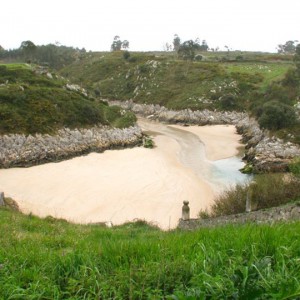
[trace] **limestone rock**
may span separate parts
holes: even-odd
[[[243,158],[253,165],[253,170],[257,172],[278,172],[287,171],[288,163],[295,157],[300,156],[300,147],[291,143],[287,143],[275,137],[269,137],[269,132],[265,130],[260,129],[259,125],[256,120],[245,113],[237,112],[224,112],[204,110],[200,111],[193,111],[188,109],[177,111],[171,110],[159,105],[136,104],[131,100],[127,101],[106,101],[112,105],[120,105],[123,109],[132,111],[136,114],[145,117],[164,122],[174,123],[203,125],[212,124],[230,124],[235,125],[238,133],[242,135],[242,141],[245,145],[246,152]]]
[[[102,126],[96,126],[89,129],[78,129],[72,130],[67,128],[59,130],[56,135],[52,136],[47,134],[43,135],[39,134],[27,136],[15,134],[0,136],[0,167],[5,168],[16,166],[28,166],[50,161],[56,161],[93,151],[100,152],[110,148],[134,146],[138,144],[142,138],[142,131],[138,126],[122,129],[114,128],[110,128]]]

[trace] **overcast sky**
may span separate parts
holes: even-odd
[[[284,43],[288,40],[300,40],[300,0],[294,0],[177,0],[56,0],[10,0],[1,2],[0,33],[0,45],[6,49],[18,48],[22,41],[30,40],[37,45],[59,42],[64,45],[77,47],[95,51],[108,51],[115,35],[119,35],[122,40],[127,39],[130,43],[129,50],[134,51],[163,50],[166,43],[172,43],[174,34],[178,34],[182,41],[199,38],[202,42],[204,38],[210,47],[218,47],[223,50],[225,45],[235,50],[251,50],[275,52],[278,44]]]

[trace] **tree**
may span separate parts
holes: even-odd
[[[122,49],[128,49],[129,47],[129,41],[127,40],[121,41],[120,37],[119,36],[115,36],[113,42],[111,46],[111,51],[120,51]]]
[[[0,59],[4,56],[6,51],[5,50],[0,44]]]
[[[200,49],[200,45],[192,40],[188,40],[181,44],[178,50],[178,55],[182,58],[186,60],[193,60],[195,57],[195,52]]]
[[[203,40],[201,46],[200,47],[200,51],[206,52],[206,50],[207,52],[209,48],[207,44],[206,40]]]
[[[274,101],[270,101],[264,104],[262,108],[262,113],[258,120],[260,126],[264,128],[276,130],[290,126],[296,123],[296,114],[294,109],[290,106],[279,102],[275,100]]]
[[[291,41],[293,40],[291,40],[287,41],[285,44],[281,45],[283,44],[278,45],[277,52],[278,50],[278,53],[288,54],[292,54],[295,53],[296,49],[296,47],[295,43],[299,42],[297,40]]]
[[[124,40],[122,43],[122,44],[121,48],[124,49],[128,49],[129,47],[129,41],[128,40]]]
[[[180,48],[181,42],[180,38],[176,33],[174,36],[173,43],[173,47],[176,52],[178,52],[179,48]]]
[[[168,42],[166,43],[165,43],[163,47],[164,49],[164,51],[172,51],[172,44],[171,46]]]
[[[21,44],[20,49],[24,54],[26,60],[31,60],[33,57],[37,48],[35,44],[32,41],[28,40],[27,41],[23,41]]]
[[[121,50],[122,42],[123,41],[121,41],[119,36],[115,36],[113,42],[111,46],[111,51],[119,51]]]
[[[20,48],[23,50],[26,50],[33,51],[31,50],[36,49],[36,46],[32,41],[28,40],[27,41],[23,41],[21,44]]]
[[[296,47],[295,51],[294,60],[296,67],[296,71],[298,76],[300,77],[300,45],[299,43]]]

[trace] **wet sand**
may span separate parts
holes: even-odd
[[[207,159],[212,160],[218,160],[238,155],[239,149],[242,145],[240,142],[241,136],[236,133],[236,128],[232,125],[213,125],[211,126],[194,126],[184,127],[185,130],[195,134],[201,139],[205,146],[205,154]],[[170,127],[178,128],[182,128],[182,126],[173,125]]]
[[[206,161],[205,152],[209,159],[218,159],[236,155],[238,145],[238,137],[233,126],[216,127],[212,126],[201,127],[195,126],[186,127],[176,126],[168,126],[143,120],[139,120],[140,126],[145,130],[155,132],[154,141],[157,146],[153,149],[138,148],[121,150],[109,150],[99,154],[94,153],[57,163],[52,163],[26,168],[17,168],[0,170],[0,190],[17,201],[22,211],[44,217],[49,215],[78,223],[111,222],[115,225],[138,219],[142,219],[155,224],[164,229],[175,228],[181,215],[182,200],[189,200],[191,209],[191,217],[196,217],[199,211],[208,207],[213,201],[215,192],[211,185],[201,175],[201,170],[206,166],[202,163]]]

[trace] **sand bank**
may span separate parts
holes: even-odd
[[[194,126],[184,127],[184,130],[188,131],[197,135],[204,144],[205,146],[205,154],[208,160],[218,160],[230,157],[235,156],[239,153],[239,149],[242,145],[240,141],[241,136],[237,134],[235,126],[231,125],[214,125],[210,126]],[[173,125],[170,127],[178,128],[182,129],[182,126]]]
[[[22,211],[44,217],[48,215],[79,223],[102,222],[110,221],[114,224],[119,224],[136,219],[143,219],[156,224],[164,229],[175,228],[181,215],[182,200],[190,200],[191,217],[196,217],[199,210],[207,207],[213,202],[214,192],[212,188],[189,164],[194,165],[199,157],[203,160],[202,154],[197,155],[195,151],[203,149],[203,145],[199,138],[205,143],[205,151],[210,159],[224,158],[237,153],[238,139],[233,126],[216,126],[202,127],[193,126],[187,127],[174,126],[170,127],[144,120],[139,122],[145,130],[157,132],[154,138],[156,149],[137,148],[122,150],[110,150],[100,154],[92,153],[88,155],[57,163],[51,163],[25,169],[19,168],[0,170],[0,190],[17,201]],[[191,149],[187,148],[192,144]]]

